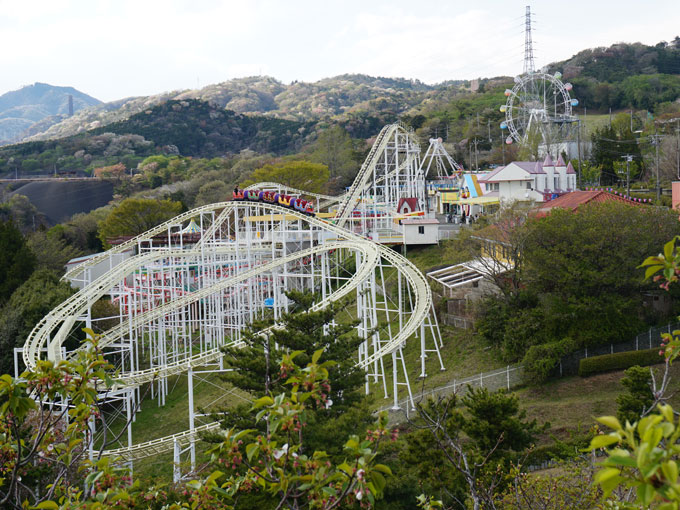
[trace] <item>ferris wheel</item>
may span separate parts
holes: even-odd
[[[500,127],[509,133],[506,139],[506,145],[514,142],[525,143],[532,132],[540,135],[543,143],[552,143],[565,138],[570,126],[576,119],[572,114],[572,107],[578,106],[578,100],[571,98],[569,93],[573,84],[561,82],[561,73],[557,72],[552,75],[547,73],[537,72],[515,77],[515,84],[512,89],[506,89],[505,94],[507,98],[506,103],[500,107],[500,111],[505,113],[505,118]]]

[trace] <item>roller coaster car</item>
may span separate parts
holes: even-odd
[[[291,205],[292,197],[291,197],[287,195],[280,195],[279,198],[278,202],[280,206],[286,207],[290,207]]]
[[[249,190],[248,192],[247,190],[247,194],[246,198],[251,201],[257,201],[261,198],[259,196],[261,191],[257,190]]]
[[[240,201],[244,200],[244,194],[243,190],[239,189],[235,189],[233,192],[233,200],[236,201]]]

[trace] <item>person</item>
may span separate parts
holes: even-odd
[[[466,214],[464,210],[463,209],[461,223],[464,224],[466,223]]]

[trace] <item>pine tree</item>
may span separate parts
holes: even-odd
[[[293,312],[282,315],[276,326],[261,334],[271,323],[262,322],[254,324],[244,334],[247,347],[241,348],[224,347],[225,367],[234,369],[222,375],[223,380],[240,389],[255,395],[269,394],[273,395],[284,391],[285,377],[279,372],[279,362],[285,352],[302,351],[294,360],[297,366],[304,367],[310,362],[314,352],[324,348],[323,359],[335,362],[329,370],[330,387],[328,395],[332,403],[329,407],[309,406],[314,412],[308,414],[304,433],[311,450],[321,449],[331,453],[342,453],[342,444],[336,438],[346,437],[345,429],[355,432],[372,421],[361,391],[365,375],[362,369],[356,367],[356,351],[363,340],[356,334],[355,323],[340,323],[335,320],[341,308],[333,304],[321,310],[309,311],[317,298],[314,294],[292,291],[285,294],[293,303]],[[224,427],[251,428],[256,427],[249,412],[251,404],[243,404],[227,412],[223,422]]]

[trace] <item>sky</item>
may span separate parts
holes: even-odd
[[[0,0],[1,94],[37,82],[72,87],[104,101],[200,87],[244,76],[269,75],[283,82],[317,80],[346,73],[417,79],[432,84],[448,80],[520,74],[523,66],[525,7],[531,4],[535,61],[537,67],[568,58],[580,50],[625,41],[652,44],[680,35],[680,0],[574,0],[562,2],[547,0],[498,0],[420,2],[391,0]]]

